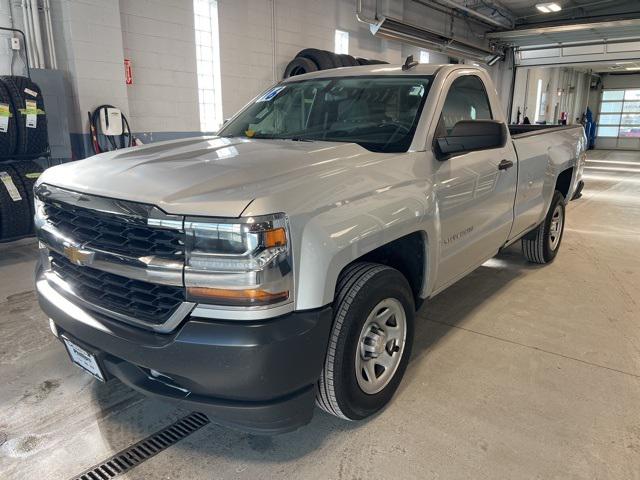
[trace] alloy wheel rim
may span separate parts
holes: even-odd
[[[381,391],[389,384],[400,364],[404,350],[406,338],[406,314],[402,303],[394,298],[388,298],[378,303],[367,317],[360,334],[355,356],[355,368],[358,385],[365,394],[375,394]]]
[[[559,245],[563,229],[563,225],[564,221],[563,216],[563,211],[560,205],[556,205],[552,215],[550,224],[549,233],[549,246],[552,251],[555,251]]]

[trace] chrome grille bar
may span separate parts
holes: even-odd
[[[133,289],[146,285],[151,291],[170,288],[184,288],[183,276],[184,264],[184,220],[183,216],[166,214],[155,206],[85,194],[41,183],[36,189],[36,198],[41,203],[41,211],[36,213],[36,227],[38,238],[52,258],[58,255],[59,262],[54,262],[51,270],[45,273],[46,280],[63,295],[79,305],[114,319],[162,333],[169,333],[192,311],[195,305],[184,300],[172,309],[168,318],[163,315],[154,322],[154,317],[142,313],[135,310],[135,301],[127,302],[128,295],[125,288],[115,287],[127,295],[91,296],[78,278],[91,272],[94,277],[101,279],[110,274],[122,279],[122,286],[131,284]],[[83,273],[71,283],[63,279],[62,260],[69,261],[68,266],[78,269],[78,274]],[[147,294],[136,291],[131,298],[143,296]],[[79,285],[73,285],[74,281],[80,281]],[[90,296],[84,299],[83,292]]]

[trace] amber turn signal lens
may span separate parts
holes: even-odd
[[[289,295],[288,291],[279,292],[273,293],[258,289],[244,289],[236,290],[202,287],[189,287],[187,290],[188,297],[191,299],[219,305],[241,306],[264,305],[276,303],[287,300]]]
[[[277,229],[269,230],[264,232],[264,237],[265,247],[268,248],[284,246],[286,245],[286,233],[284,228],[275,228]]]

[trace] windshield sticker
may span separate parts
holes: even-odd
[[[248,138],[252,138],[255,134],[256,133],[255,131],[251,129],[247,129],[245,132],[245,134]]]
[[[422,85],[418,85],[413,87],[412,87],[410,91],[409,90],[409,95],[422,97],[424,92],[424,86]]]
[[[256,100],[256,102],[263,102],[270,101],[277,96],[280,92],[286,88],[286,86],[279,86],[272,89]]]

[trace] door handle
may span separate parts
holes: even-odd
[[[515,162],[505,159],[504,159],[499,163],[498,168],[500,170],[505,170],[510,168],[513,167],[514,163]]]

